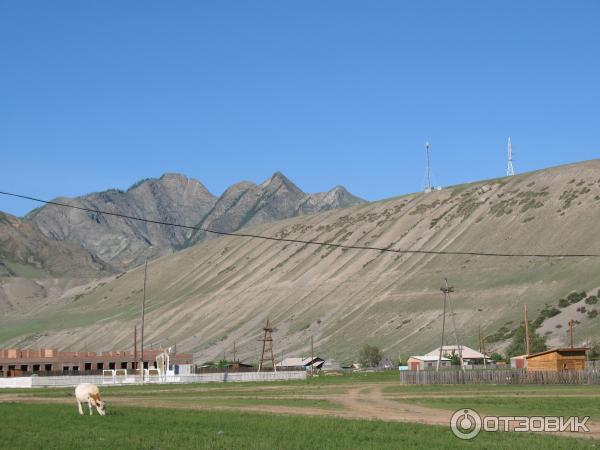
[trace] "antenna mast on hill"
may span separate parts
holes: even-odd
[[[429,193],[433,190],[431,178],[430,157],[430,143],[426,141],[425,145],[426,155],[426,184],[425,193]]]
[[[513,163],[513,156],[511,139],[509,136],[508,141],[508,161],[507,172],[507,176],[513,176],[515,175]]]

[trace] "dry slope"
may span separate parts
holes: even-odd
[[[211,240],[150,263],[145,342],[177,341],[178,349],[198,351],[198,360],[216,359],[232,349],[234,340],[243,358],[257,359],[259,329],[268,316],[275,325],[275,351],[289,356],[306,354],[311,334],[319,354],[341,358],[354,356],[362,342],[380,345],[388,354],[425,352],[438,344],[442,298],[439,289],[446,276],[455,287],[455,318],[465,344],[476,345],[479,325],[489,334],[503,328],[510,330],[518,326],[523,303],[528,302],[533,319],[546,302],[552,303],[572,290],[596,290],[600,285],[600,258],[567,259],[443,256],[350,250],[231,237]],[[252,231],[266,235],[385,247],[465,251],[553,253],[600,253],[600,161],[596,160],[517,176],[453,187],[428,194],[417,194],[251,227]],[[118,349],[131,347],[133,325],[138,321],[143,271],[139,268],[62,298],[27,314],[7,314],[0,319],[0,342],[17,345],[21,340],[64,348]],[[574,334],[578,343],[599,334],[600,316],[593,319],[582,313]],[[548,336],[556,342],[564,341],[564,328],[552,328]]]

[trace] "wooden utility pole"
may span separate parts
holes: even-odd
[[[441,290],[444,294],[443,307],[442,326],[441,341],[439,352],[438,359],[436,367],[436,371],[439,371],[441,363],[441,359],[443,354],[443,350],[445,335],[445,324],[446,312],[447,294],[448,293],[444,292],[444,288],[441,288]]]
[[[313,341],[313,337],[311,334],[311,376],[314,375],[314,348]]]
[[[133,349],[134,359],[133,357],[134,363],[134,365],[137,365],[138,361],[137,356],[137,324],[136,326],[135,324],[134,329]]]
[[[141,377],[141,383],[144,384],[144,334],[145,312],[146,288],[147,273],[147,269],[148,259],[146,258],[144,269],[143,295],[142,305],[141,322],[141,345],[140,349],[141,359],[140,363]]]
[[[528,313],[527,304],[525,304],[524,307],[525,332],[526,353],[528,356],[531,352],[531,342],[529,334]]]
[[[570,348],[574,348],[573,331],[574,320],[570,320],[568,323],[569,327],[569,334],[570,344]]]
[[[236,341],[234,341],[233,346],[233,362],[236,363],[237,361],[236,345]]]
[[[454,292],[454,288],[449,286],[448,285],[448,281],[446,277],[445,282],[445,288],[441,288],[448,300],[448,306],[450,311],[450,315],[452,319],[453,328],[456,344],[458,351],[461,368],[464,372],[465,368],[462,353],[462,344],[460,344],[455,318],[455,316],[450,298],[450,293]]]
[[[266,324],[263,329],[264,333],[264,337],[261,341],[263,342],[262,349],[261,358],[260,356],[258,371],[262,371],[264,367],[265,357],[265,353],[270,353],[270,358],[272,365],[272,369],[275,373],[276,369],[275,362],[273,351],[273,347],[272,328],[268,318]]]
[[[479,327],[479,334],[480,348],[479,352],[483,354],[484,358],[483,357],[484,368],[487,366],[485,350],[485,337],[482,333],[481,328],[481,324]]]

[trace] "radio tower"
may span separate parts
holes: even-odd
[[[426,141],[425,145],[426,155],[426,184],[425,193],[430,193],[433,189],[431,179],[430,157],[430,153],[429,151],[430,147],[430,143]]]
[[[508,161],[507,172],[507,176],[514,176],[515,174],[513,164],[513,158],[511,138],[509,136],[508,141]]]

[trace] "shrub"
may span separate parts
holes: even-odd
[[[577,303],[583,299],[587,296],[585,292],[578,293],[576,292],[571,292],[567,297],[568,302],[571,304]]]
[[[558,305],[560,308],[564,308],[568,306],[569,306],[570,302],[566,299],[565,300],[564,298],[559,300]]]
[[[595,309],[594,309],[587,312],[587,316],[590,318],[596,318],[594,317],[598,316],[598,311]]]
[[[591,296],[585,299],[585,303],[589,305],[596,304],[598,303],[598,297],[596,296]]]
[[[376,367],[382,359],[383,355],[379,348],[375,346],[371,346],[366,343],[361,349],[359,353],[359,363],[364,367]]]

